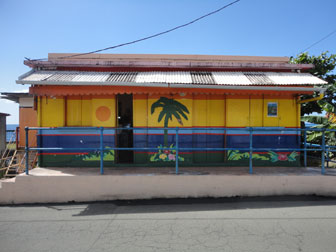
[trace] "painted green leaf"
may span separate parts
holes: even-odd
[[[291,162],[296,161],[296,158],[299,154],[295,151],[294,151],[289,155],[288,156],[288,161]]]
[[[254,159],[261,160],[266,160],[264,161],[269,160],[269,157],[257,154],[252,154],[252,158]]]

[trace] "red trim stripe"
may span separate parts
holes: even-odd
[[[86,152],[82,152],[84,153],[79,152],[77,153],[38,153],[39,157],[41,155],[86,155],[90,153]]]
[[[253,134],[253,136],[298,136],[301,134]],[[227,134],[227,136],[249,136],[249,134]]]
[[[37,134],[37,136],[100,136],[100,134]],[[115,134],[102,134],[105,136],[115,136]]]

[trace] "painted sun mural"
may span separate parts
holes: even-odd
[[[111,116],[111,110],[106,106],[101,106],[97,108],[95,114],[97,119],[100,121],[104,122],[109,120]]]

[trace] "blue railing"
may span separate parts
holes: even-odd
[[[336,152],[336,146],[330,146],[325,144],[325,132],[336,132],[336,130],[330,129],[304,128],[302,129],[298,128],[266,127],[268,128],[259,127],[234,128],[235,131],[244,131],[248,130],[249,134],[249,147],[247,148],[202,148],[192,147],[184,148],[179,146],[178,140],[180,128],[179,127],[173,128],[141,128],[138,127],[134,128],[112,128],[117,131],[118,130],[164,130],[175,131],[175,147],[170,148],[168,147],[162,147],[163,150],[173,150],[176,152],[175,161],[175,173],[179,175],[179,151],[187,150],[192,151],[225,151],[230,150],[249,151],[249,173],[253,174],[253,167],[252,156],[253,152],[264,151],[276,151],[280,152],[291,151],[303,151],[304,155],[304,166],[307,167],[307,151],[321,151],[321,174],[325,174],[325,154],[329,152]],[[104,127],[60,127],[56,128],[50,127],[26,127],[25,130],[26,144],[25,149],[27,157],[30,150],[45,151],[55,150],[58,151],[62,150],[65,151],[73,150],[90,151],[100,151],[100,174],[104,174],[104,151],[109,150],[130,150],[132,151],[143,150],[147,151],[152,150],[158,150],[158,147],[104,147],[103,143],[104,137]],[[38,147],[30,148],[28,142],[29,130],[77,130],[81,129],[90,130],[99,130],[100,134],[100,148],[71,148],[57,147],[53,148],[45,147]],[[280,132],[285,130],[304,133],[304,137],[303,148],[259,148],[253,147],[253,132],[278,131]],[[307,143],[307,131],[313,131],[322,132],[322,145]],[[222,131],[232,130],[232,128],[196,128],[198,130],[224,130]],[[29,175],[29,160],[26,158],[26,174]],[[195,130],[195,128],[181,128],[184,130]]]

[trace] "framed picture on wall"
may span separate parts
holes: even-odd
[[[267,105],[267,116],[272,117],[277,117],[278,115],[278,103],[276,102],[268,102]]]

